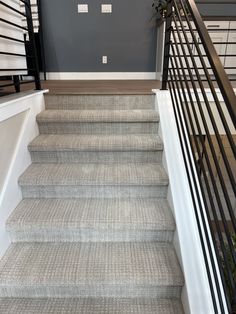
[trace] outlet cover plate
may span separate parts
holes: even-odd
[[[108,62],[107,56],[102,56],[102,62],[103,64],[107,64],[107,60]]]

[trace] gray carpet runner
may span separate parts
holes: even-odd
[[[35,299],[24,298],[18,299],[11,298],[13,299],[0,299],[0,313],[9,314],[17,313],[18,314],[71,314],[75,313],[84,314],[102,314],[106,313],[121,314],[146,314],[144,313],[153,314],[176,314],[183,313],[180,302],[176,299],[158,299],[132,298],[133,299],[125,298],[78,298],[70,299],[66,298],[54,299],[50,298],[44,299],[39,298]]]
[[[71,162],[88,163],[120,163],[118,162],[127,163],[161,163],[163,146],[161,140],[156,134],[150,135],[137,134],[111,135],[95,135],[67,134],[42,134],[35,139],[29,146],[29,148],[33,162],[42,163],[54,163],[58,162],[63,163]]]
[[[46,102],[46,110],[37,116],[40,135],[30,143],[29,148],[32,158],[32,165],[19,177],[19,184],[22,190],[23,199],[8,219],[6,226],[12,244],[0,262],[0,313],[11,314],[61,314],[94,313],[129,314],[133,313],[184,314],[180,299],[184,280],[173,245],[173,237],[175,229],[174,219],[167,201],[168,177],[161,163],[162,159],[163,144],[158,134],[159,115],[155,110],[153,95],[49,95],[45,96]]]
[[[136,241],[148,241],[171,242],[175,228],[174,220],[167,202],[165,199],[159,199],[157,203],[156,198],[150,199],[121,199],[117,198],[109,199],[91,199],[87,198],[78,200],[74,199],[25,199],[21,202],[13,213],[7,224],[7,229],[13,242],[70,242],[111,241]]]

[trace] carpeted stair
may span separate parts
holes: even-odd
[[[33,141],[29,147],[33,162],[38,163],[66,163],[70,162],[89,163],[137,163],[161,163],[163,146],[161,140],[156,134],[140,135],[133,134],[127,135],[102,135],[60,134],[42,134]]]
[[[154,105],[154,95],[54,95],[48,94],[46,98],[46,110],[37,116],[40,134],[28,147],[32,157],[32,164],[19,179],[19,184],[22,190],[23,199],[8,219],[6,227],[12,243],[5,255],[0,261],[0,313],[11,314],[53,314],[94,313],[129,314],[133,313],[184,314],[180,299],[183,283],[183,277],[172,242],[175,229],[174,219],[167,201],[168,177],[161,163],[163,146],[158,134],[159,117]]]

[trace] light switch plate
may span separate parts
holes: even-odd
[[[78,4],[78,13],[88,13],[88,4]]]
[[[102,4],[101,7],[101,12],[104,13],[112,13],[112,4]]]

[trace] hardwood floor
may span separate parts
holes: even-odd
[[[154,80],[101,80],[95,81],[97,80],[93,80],[87,81],[89,80],[71,81],[65,80],[63,81],[49,81],[43,82],[43,87],[49,89],[52,93],[56,92],[63,93],[63,92],[85,94],[98,94],[96,93],[103,94],[151,94],[153,89],[160,88],[160,81]]]
[[[43,89],[49,89],[49,93],[60,93],[91,94],[152,94],[152,89],[160,88],[160,81],[156,80],[48,80],[46,81],[42,81],[42,85]],[[22,91],[34,89],[34,84],[26,84],[20,86]],[[9,92],[13,90],[11,86],[10,88],[4,90]]]
[[[69,93],[80,94],[144,94],[152,94],[152,89],[159,89],[161,86],[161,82],[157,80],[49,80],[45,81],[42,81],[42,89],[49,89],[49,93],[58,93],[65,94]],[[0,96],[10,93],[14,92],[14,87],[7,87],[7,88],[0,90]],[[35,88],[33,83],[21,85],[21,91],[31,90]],[[236,86],[236,81],[231,82],[234,89]],[[10,83],[5,81],[1,81],[0,85]],[[209,87],[207,83],[205,87]]]

